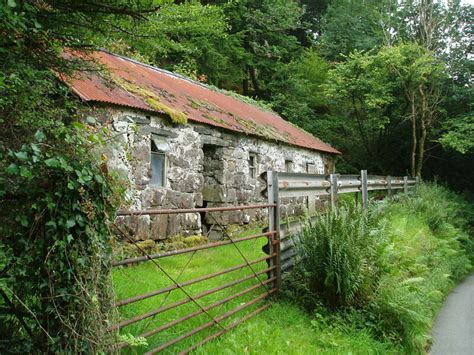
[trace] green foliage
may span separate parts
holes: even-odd
[[[381,238],[377,230],[370,226],[367,213],[360,210],[343,207],[320,215],[312,225],[306,227],[302,233],[300,246],[297,253],[301,259],[298,264],[297,273],[304,277],[312,294],[316,295],[328,305],[333,307],[365,304],[372,293],[378,277],[378,271],[375,261]]]
[[[407,353],[423,353],[428,340],[431,324],[446,295],[456,283],[472,269],[474,242],[472,224],[472,208],[468,203],[445,188],[434,185],[422,185],[417,194],[397,195],[392,199],[374,203],[368,212],[354,211],[349,213],[345,207],[340,214],[333,211],[324,216],[314,225],[306,229],[302,235],[301,261],[287,280],[287,289],[292,289],[287,295],[306,307],[318,308],[318,302],[339,306],[338,315],[346,319],[347,323],[367,331],[380,339],[401,345]],[[345,226],[340,225],[338,221],[345,221]]]
[[[380,24],[382,16],[380,9],[384,2],[371,0],[367,1],[362,1],[343,0],[333,2],[329,7],[323,19],[322,30],[322,34],[319,40],[319,46],[321,53],[330,60],[344,60],[344,56],[357,51],[365,51],[380,47],[383,43],[383,34]]]
[[[220,53],[218,45],[228,41],[225,31],[228,27],[222,8],[211,5],[203,5],[196,1],[188,1],[175,4],[170,1],[160,1],[161,5],[159,11],[150,14],[146,21],[137,22],[124,19],[120,22],[122,32],[111,32],[101,38],[101,44],[113,52],[130,56],[142,61],[186,75],[196,80],[203,74],[210,75],[206,80],[214,81],[219,71],[226,77],[234,72],[224,73],[229,66],[229,62],[224,53]]]
[[[383,47],[377,52],[362,53],[356,52],[349,55],[344,62],[338,63],[328,74],[328,78],[324,86],[327,97],[332,108],[330,114],[314,124],[312,130],[320,136],[325,136],[345,153],[344,159],[356,169],[366,168],[386,174],[406,170],[410,165],[415,176],[415,164],[421,173],[426,148],[425,141],[430,138],[434,124],[442,114],[440,91],[445,78],[445,65],[435,58],[432,53],[415,44],[402,44],[397,46]],[[416,161],[412,159],[412,148],[415,153]],[[409,123],[415,121],[415,128]],[[406,156],[401,161],[399,156]]]
[[[310,131],[313,129],[313,112],[325,111],[327,103],[326,97],[322,88],[327,79],[327,73],[329,69],[328,63],[318,55],[314,49],[309,49],[302,53],[300,57],[296,58],[291,62],[285,65],[281,65],[278,72],[274,76],[270,86],[272,94],[272,104],[275,110],[277,111],[290,121]]]
[[[3,314],[0,329],[3,338],[9,335],[9,350],[55,352],[59,351],[94,352],[105,349],[113,334],[107,332],[113,301],[110,285],[110,254],[108,222],[113,219],[123,193],[114,176],[103,171],[104,162],[100,160],[92,147],[97,145],[101,131],[82,134],[83,124],[76,124],[78,128],[64,129],[56,133],[61,142],[60,148],[40,130],[35,134],[33,142],[25,144],[19,150],[8,150],[1,160],[0,200],[2,205],[11,207],[1,211],[0,233],[3,237],[1,249],[7,260],[1,274],[1,283],[4,287],[3,304],[8,310]]]
[[[449,120],[444,124],[447,130],[438,140],[444,147],[453,149],[463,154],[470,152],[474,149],[474,117],[470,114],[466,114],[468,115],[458,116],[453,118]]]

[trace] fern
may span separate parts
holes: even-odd
[[[318,295],[324,302],[332,307],[337,307],[364,304],[373,291],[378,275],[378,269],[376,263],[380,240],[377,239],[378,233],[372,233],[373,226],[369,223],[368,213],[360,209],[352,209],[343,207],[338,210],[334,210],[318,216],[317,221],[303,231],[299,245],[299,254],[301,258],[298,267],[308,276],[311,292]]]

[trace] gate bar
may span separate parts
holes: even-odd
[[[227,240],[218,242],[210,243],[203,245],[195,247],[189,248],[163,253],[141,256],[141,257],[130,258],[119,261],[113,261],[112,264],[113,267],[126,265],[160,258],[177,255],[183,254],[200,250],[203,250],[215,247],[234,243],[235,242],[240,242],[248,240],[255,239],[275,234],[275,230],[263,233],[231,240]]]
[[[170,309],[175,308],[188,303],[194,300],[196,300],[234,285],[249,280],[244,278],[242,279],[233,281],[227,284],[213,288],[209,290],[203,292],[193,297],[193,299],[189,298],[183,299],[168,305],[138,316],[129,319],[121,322],[115,325],[110,328],[112,330],[116,330],[145,319],[156,315],[166,311]],[[265,273],[274,269],[274,266],[266,269],[259,271],[258,275]],[[251,274],[252,278],[255,276]],[[200,310],[203,312],[206,310]]]
[[[186,333],[165,343],[160,346],[149,351],[144,355],[151,355],[163,350],[175,344],[176,343],[193,335],[216,324],[214,321],[210,321],[201,325]],[[271,294],[277,291],[279,289],[274,288],[267,293],[261,295],[248,302],[243,304],[220,316],[215,318],[215,321],[219,322],[248,307],[267,297]]]
[[[198,208],[186,209],[155,209],[134,211],[126,210],[121,210],[117,212],[117,216],[133,216],[148,215],[171,214],[189,213],[210,212],[220,212],[240,210],[253,209],[257,209],[273,207],[276,205],[274,204],[258,204],[256,205],[235,206],[219,207]]]
[[[178,288],[177,284],[168,287],[154,291],[149,293],[136,296],[116,302],[114,306],[118,307],[122,306],[151,297],[172,291]],[[187,286],[219,276],[248,266],[247,263],[243,263],[224,270],[206,275],[180,283],[181,287]],[[252,265],[273,258],[276,254],[264,257],[248,262]]]
[[[138,336],[146,338],[165,330],[176,325],[203,313],[203,310],[198,310],[187,315],[167,323],[149,331]],[[228,302],[261,287],[261,284],[255,284],[255,285],[240,292],[223,299],[207,306],[202,308],[206,311]],[[129,344],[125,342],[117,344],[116,350],[129,346]],[[265,285],[274,282],[275,278],[264,280],[263,284]]]
[[[208,342],[220,336],[221,335],[226,333],[240,324],[256,315],[260,313],[271,306],[271,303],[267,303],[260,307],[254,311],[246,315],[240,319],[232,323],[223,330],[220,331],[209,336],[185,350],[181,352],[180,351],[180,355],[185,355]]]

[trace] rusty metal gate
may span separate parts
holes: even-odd
[[[125,339],[131,333],[134,340],[142,341],[145,337],[149,346],[147,354],[152,354],[165,350],[172,352],[187,353],[230,330],[269,307],[272,303],[265,301],[278,290],[280,277],[278,226],[275,219],[277,212],[277,205],[272,201],[267,204],[225,207],[161,210],[131,211],[121,211],[118,216],[149,216],[179,214],[197,214],[208,213],[214,220],[217,227],[222,231],[223,240],[208,243],[187,248],[153,254],[148,252],[116,224],[117,233],[125,240],[134,245],[141,255],[113,262],[113,274],[121,276],[117,286],[119,293],[121,288],[126,288],[129,292],[121,292],[129,296],[114,302],[120,314],[120,320],[110,329],[119,331]],[[233,236],[214,215],[231,211],[245,211],[257,210],[268,215],[269,223],[250,235]],[[123,341],[115,345],[116,350],[130,348],[130,341]],[[200,267],[193,267],[192,261],[200,258]],[[196,269],[206,270],[208,273],[196,275]],[[143,277],[153,279],[148,283],[139,280]],[[224,260],[213,263],[213,258],[219,258]],[[135,290],[146,291],[137,294]],[[254,245],[244,246],[253,241]],[[129,278],[121,277],[127,273]],[[256,255],[256,251],[260,251],[261,255]],[[161,287],[154,289],[158,283]]]

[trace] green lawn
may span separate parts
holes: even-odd
[[[238,265],[246,262],[233,244],[181,255],[162,258],[155,260],[175,279],[182,282]],[[131,297],[163,288],[173,284],[153,262],[149,261],[130,267],[121,267],[113,269],[113,280],[117,300],[121,300]],[[159,326],[200,309],[196,304],[190,302],[175,308],[171,309],[157,315],[122,328],[120,333],[138,336]],[[181,290],[177,289],[167,293],[129,304],[119,308],[121,320],[125,320],[187,298],[186,294]],[[148,345],[135,348],[134,351],[142,352],[151,349],[185,333],[193,328],[210,321],[210,317],[205,314],[201,314],[178,325],[172,327],[147,338]],[[186,291],[193,296],[210,289],[253,274],[249,266],[220,276],[185,287]],[[254,278],[201,298],[197,302],[204,307],[259,283]],[[260,238],[237,243],[239,249],[249,261],[266,256],[261,247],[267,243],[267,237]],[[265,292],[262,286],[253,291],[207,311],[214,317],[218,316]],[[207,336],[220,330],[220,326],[213,326],[208,329],[201,331],[189,340],[182,341],[170,348],[170,353],[174,353],[178,350],[182,350]],[[225,325],[248,313],[262,305],[263,300],[220,322]],[[267,268],[266,261],[252,265],[253,270],[257,272]],[[255,229],[239,235],[239,237],[258,233],[260,230]],[[262,281],[267,280],[267,275],[264,273],[259,276]]]

